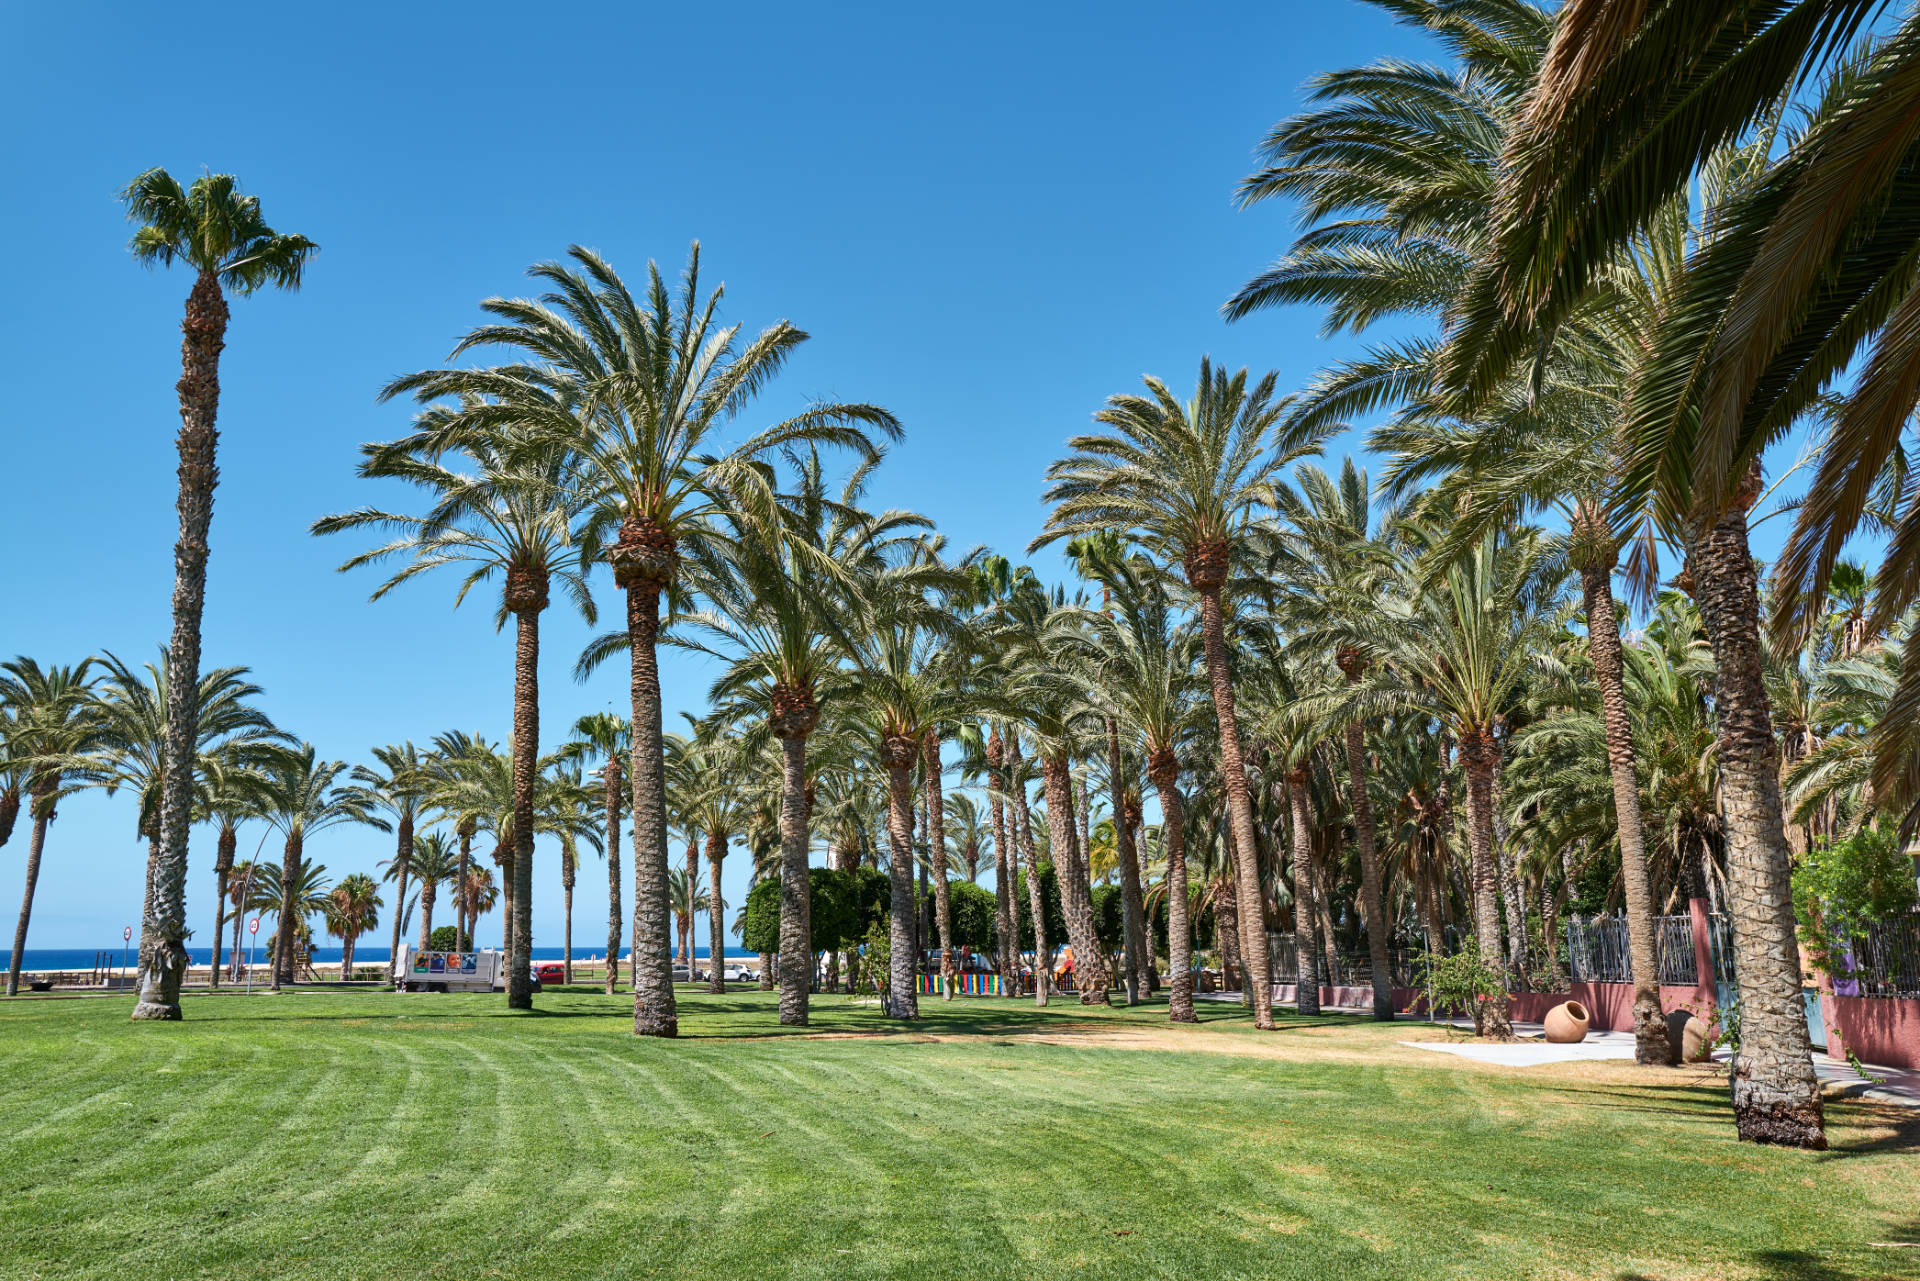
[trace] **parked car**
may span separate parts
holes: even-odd
[[[751,970],[744,965],[734,962],[728,962],[725,966],[723,971],[725,980],[729,982],[757,982],[759,976],[757,971]]]
[[[553,962],[548,962],[535,965],[534,976],[536,981],[544,985],[549,984],[559,985],[565,983],[565,971],[563,963]]]
[[[692,976],[688,967],[681,965],[673,965],[672,970],[672,981],[676,983],[692,981]]]

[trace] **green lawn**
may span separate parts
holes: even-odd
[[[1093,1015],[1074,1005],[922,1000],[928,1016],[913,1032],[889,1034],[873,1006],[819,998],[814,1028],[781,1035],[771,993],[712,998],[684,991],[679,1042],[633,1038],[630,1001],[582,991],[543,994],[534,1015],[509,1015],[496,998],[356,992],[190,998],[186,1025],[129,1024],[124,998],[0,1002],[0,1276],[147,1278],[769,1278],[1678,1277],[1842,1278],[1920,1275],[1920,1228],[1920,1115],[1863,1103],[1833,1104],[1830,1154],[1770,1151],[1734,1143],[1722,1087],[1695,1070],[1646,1072],[1615,1064],[1500,1070],[1397,1046],[1398,1037],[1432,1033],[1327,1017],[1257,1035],[1235,1007],[1207,1006],[1199,1029],[1165,1030],[1163,1006]]]

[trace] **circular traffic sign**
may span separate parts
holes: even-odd
[[[132,931],[130,926],[123,927],[123,941],[130,941]]]
[[[260,922],[258,917],[251,919],[249,923],[249,934],[257,934]]]

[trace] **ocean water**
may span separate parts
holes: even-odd
[[[92,949],[45,949],[27,948],[23,955],[23,970],[92,970],[96,955]],[[361,944],[355,948],[355,967],[383,964],[388,960],[388,948],[383,944]],[[563,948],[556,946],[534,946],[531,957],[537,961],[563,959]],[[576,944],[572,952],[576,963],[603,956],[604,943],[598,948]],[[343,951],[337,947],[315,949],[314,960],[323,963],[341,961]],[[188,948],[194,964],[203,965],[210,963],[211,949],[202,947]],[[723,954],[730,958],[744,958],[754,954],[729,945]],[[111,949],[106,963],[115,966],[121,965],[122,949]],[[0,950],[0,970],[11,966],[11,949]],[[263,943],[253,951],[256,963],[265,963],[267,947]],[[125,953],[129,965],[137,958],[137,948],[129,944]],[[696,959],[708,958],[709,948],[700,946],[695,948]],[[481,938],[482,947],[487,946],[487,940]],[[623,950],[623,960],[630,954]]]

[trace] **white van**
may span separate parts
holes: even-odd
[[[459,952],[421,950],[410,944],[403,944],[393,970],[393,980],[398,990],[409,992],[482,992],[505,991],[506,954],[495,949]]]

